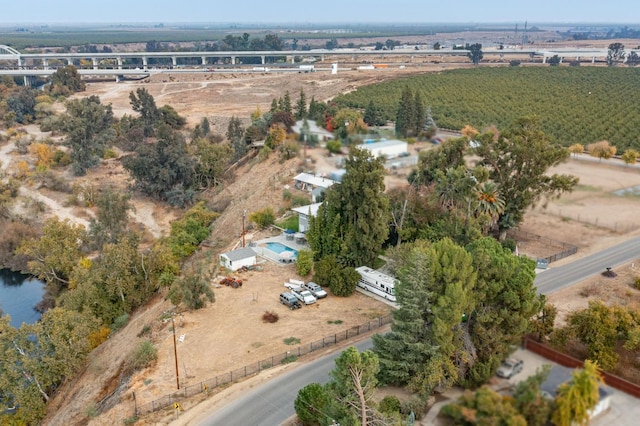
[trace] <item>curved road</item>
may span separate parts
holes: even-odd
[[[340,354],[336,352],[309,363],[303,364],[297,368],[261,385],[213,414],[200,424],[208,426],[231,425],[274,426],[280,424],[295,414],[293,404],[299,390],[308,384],[315,382],[324,383],[329,380],[329,372],[333,369],[335,358]],[[602,272],[608,267],[614,267],[640,258],[640,236],[630,240],[559,267],[551,268],[538,274],[535,283],[540,293],[550,293],[579,282],[595,274]],[[370,338],[359,342],[355,346],[361,351],[370,348],[372,344]]]
[[[309,384],[315,382],[325,384],[329,379],[329,373],[334,367],[334,361],[341,353],[337,351],[313,362],[304,364],[263,384],[247,393],[243,396],[227,405],[204,420],[200,425],[215,426],[245,425],[258,426],[277,426],[295,414],[293,403],[300,389]],[[355,345],[361,352],[372,347],[371,338],[360,341]]]

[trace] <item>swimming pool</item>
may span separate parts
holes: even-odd
[[[268,242],[264,244],[268,249],[279,254],[280,254],[286,251],[287,252],[292,252],[294,258],[297,257],[298,252],[294,249],[283,244],[278,242]]]

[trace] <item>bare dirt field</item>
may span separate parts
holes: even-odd
[[[347,299],[331,297],[293,312],[278,303],[278,295],[283,289],[282,282],[295,277],[294,268],[268,265],[260,272],[250,272],[241,277],[247,281],[241,289],[215,288],[216,302],[201,311],[185,313],[177,319],[177,334],[186,336],[178,346],[180,375],[186,386],[288,350],[283,338],[298,337],[302,344],[319,339],[388,312],[388,307],[358,293]],[[116,424],[132,416],[133,390],[140,405],[174,390],[175,385],[172,335],[168,323],[160,321],[161,314],[172,306],[160,296],[143,310],[134,314],[130,323],[91,355],[88,365],[79,378],[61,388],[50,405],[51,410],[45,424],[54,425],[81,424]],[[129,106],[128,93],[138,87],[146,87],[160,105],[169,103],[194,124],[206,115],[215,124],[214,131],[225,133],[227,120],[234,115],[245,118],[258,106],[266,111],[272,99],[289,90],[293,98],[303,87],[308,98],[327,99],[358,86],[397,77],[397,72],[378,71],[371,73],[346,72],[336,75],[317,73],[310,74],[213,76],[197,75],[156,76],[145,82],[90,84],[87,95],[98,94],[104,102],[112,102],[117,114],[132,113]],[[582,183],[573,194],[539,207],[527,214],[521,229],[579,246],[578,257],[639,234],[640,221],[634,214],[640,206],[640,197],[611,195],[614,190],[640,185],[640,171],[607,162],[597,163],[573,159],[557,170],[579,176]],[[248,165],[237,171],[237,181],[211,196],[213,201],[228,205],[226,211],[215,223],[211,239],[214,248],[204,249],[215,263],[215,254],[226,250],[239,240],[242,211],[253,211],[269,205],[282,207],[282,191],[293,183],[291,178],[301,166],[301,159],[295,159],[283,164],[273,161]],[[130,382],[118,382],[119,366],[146,324],[150,327],[151,334],[159,349],[159,360],[155,367],[133,377]],[[142,199],[135,199],[137,221],[150,227],[150,233],[157,237],[167,232],[169,222],[176,214]],[[102,167],[89,175],[86,179],[124,182],[122,171],[106,162]],[[64,194],[31,188],[57,203],[49,207],[50,214],[64,211]],[[553,299],[563,312],[583,297],[560,292]],[[17,156],[10,147],[0,149],[2,164],[14,164]],[[267,309],[277,312],[281,318],[274,324],[262,323],[261,316]],[[142,424],[167,424],[171,419],[160,417],[143,420]],[[87,415],[93,405],[103,409],[103,414],[94,418]],[[386,180],[391,185],[406,184],[400,174]],[[311,154],[319,168],[323,153],[316,149]],[[76,214],[85,220],[89,213]],[[528,254],[526,247],[521,247],[521,254]],[[340,320],[341,324],[326,323]]]

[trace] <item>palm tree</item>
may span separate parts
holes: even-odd
[[[505,201],[500,197],[497,186],[494,182],[485,182],[477,188],[478,202],[476,206],[476,212],[479,214],[487,214],[490,218],[488,229],[492,229],[495,225],[499,216],[504,213],[505,205]]]

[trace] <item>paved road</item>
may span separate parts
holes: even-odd
[[[258,387],[210,416],[201,424],[209,426],[225,425],[244,425],[267,426],[279,425],[294,414],[293,402],[297,396],[297,391],[312,382],[325,383],[329,380],[328,373],[334,368],[334,361],[340,352],[336,352],[311,363],[305,364]],[[549,293],[576,283],[603,271],[608,267],[615,267],[640,257],[640,237],[638,237],[565,265],[551,268],[538,274],[535,281],[540,293]],[[359,350],[366,350],[372,346],[370,338],[356,344]]]
[[[321,358],[311,363],[305,364],[257,387],[213,414],[203,421],[200,425],[213,426],[247,425],[256,426],[272,426],[279,425],[295,414],[293,403],[300,389],[309,384],[315,382],[325,384],[329,379],[328,373],[334,368],[334,360],[341,353],[337,351],[332,354]],[[372,347],[371,338],[355,343],[358,350],[363,351]]]
[[[540,293],[550,293],[579,282],[591,276],[605,271],[607,267],[615,267],[634,260],[640,258],[640,236],[617,245],[577,260],[559,267],[553,267],[538,274],[536,278],[535,283]]]

